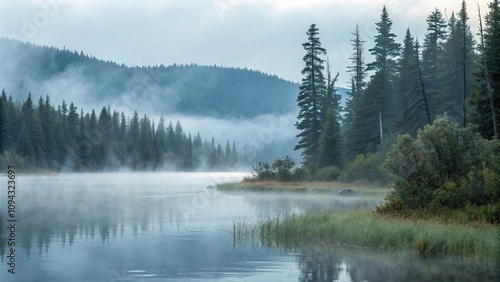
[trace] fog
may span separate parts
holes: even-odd
[[[313,193],[296,192],[284,193],[224,193],[212,188],[217,183],[240,180],[248,173],[133,173],[62,174],[58,175],[17,175],[16,254],[18,267],[15,280],[5,271],[0,271],[0,281],[134,281],[144,279],[155,279],[159,281],[298,281],[336,281],[339,277],[347,281],[411,281],[417,274],[420,281],[471,279],[478,278],[482,281],[496,281],[499,277],[491,261],[448,258],[425,259],[414,253],[398,253],[347,246],[326,246],[316,242],[308,242],[289,249],[269,249],[259,245],[235,243],[232,233],[234,222],[255,222],[268,218],[285,218],[292,215],[330,210],[370,209],[380,199],[368,197],[343,198],[329,192]],[[9,251],[6,240],[1,239],[0,246],[2,264],[6,263]],[[7,238],[6,221],[0,221],[0,238]],[[6,202],[6,193],[0,193],[0,202]],[[6,176],[0,176],[0,181],[7,181]],[[5,210],[0,210],[0,214],[3,218]]]

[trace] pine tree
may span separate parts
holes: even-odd
[[[4,100],[2,97],[6,96],[6,95],[3,89],[2,92],[2,94],[0,98],[0,154],[2,154],[5,149],[5,138],[6,134],[5,127],[5,115],[4,104]]]
[[[402,53],[399,65],[399,93],[400,93],[398,106],[396,109],[398,119],[396,125],[397,133],[401,134],[406,133],[416,135],[418,129],[430,123],[430,116],[429,109],[419,62],[419,44],[412,36],[408,28],[404,41]]]
[[[395,108],[397,99],[397,94],[395,82],[396,78],[397,66],[396,60],[400,53],[400,44],[395,41],[396,35],[391,31],[393,23],[389,17],[388,12],[384,5],[380,19],[376,26],[377,34],[375,37],[375,46],[369,50],[375,58],[375,61],[367,65],[367,70],[375,71],[369,86],[371,93],[371,97],[365,97],[371,104],[371,109],[364,109],[369,111],[370,119],[375,121],[373,130],[379,131],[379,123],[382,116],[386,131],[390,131],[395,117],[393,109]],[[364,105],[369,106],[369,104]]]
[[[203,148],[202,147],[203,143],[199,131],[195,137],[194,136],[193,143],[193,160],[194,166],[199,167],[201,164],[202,156],[203,152]]]
[[[440,60],[443,54],[443,44],[445,41],[447,36],[446,29],[447,25],[440,10],[436,8],[427,18],[427,30],[428,32],[425,36],[422,55],[422,70],[426,91],[428,94],[431,105],[436,103],[435,98],[438,94],[441,87],[442,87],[438,75]]]
[[[97,123],[97,134],[99,134],[99,139],[101,139],[96,142],[95,147],[96,153],[97,151],[96,158],[96,167],[100,170],[107,166],[108,162],[108,158],[110,153],[111,142],[110,137],[109,130],[111,123],[111,117],[110,117],[107,109],[104,106],[101,110]],[[70,107],[70,113],[68,117],[72,115],[71,112],[71,105]]]
[[[77,138],[78,134],[79,118],[77,110],[77,107],[73,104],[75,103],[71,103],[69,107],[68,116],[67,118],[69,138],[71,142],[75,142]]]
[[[330,107],[326,111],[326,116],[319,144],[319,167],[323,167],[334,166],[341,167],[343,163],[342,152],[342,138],[341,127],[336,115],[335,111]]]
[[[471,91],[467,89],[467,72],[471,70],[468,68],[472,66],[467,62],[467,56],[469,55],[467,51],[468,44],[467,35],[472,36],[470,29],[467,23],[469,18],[467,12],[466,6],[466,2],[467,1],[463,0],[461,9],[459,13],[459,21],[461,30],[462,42],[462,48],[461,52],[462,56],[462,102],[461,100],[462,108],[462,126],[466,128],[467,119],[467,115],[466,106],[468,93]],[[468,47],[473,48],[472,45]]]
[[[364,46],[365,42],[361,38],[359,25],[356,25],[355,31],[351,33],[354,37],[354,39],[351,39],[353,50],[354,51],[352,57],[350,58],[352,65],[348,67],[350,73],[353,81],[353,87],[351,93],[351,101],[356,102],[362,94],[363,89],[365,88],[366,84],[365,80],[367,75],[364,55]]]
[[[138,145],[140,153],[140,159],[142,168],[146,168],[152,164],[152,160],[154,160],[154,154],[153,137],[152,126],[150,121],[148,117],[144,115],[140,122],[140,133],[139,141]]]
[[[394,109],[398,100],[395,82],[397,75],[397,67],[396,62],[400,49],[400,44],[395,42],[396,35],[391,32],[392,22],[384,5],[379,23],[376,23],[378,32],[375,38],[375,46],[369,50],[375,58],[374,62],[368,64],[367,70],[375,71],[370,80],[359,102],[355,128],[356,136],[357,140],[355,146],[359,153],[363,154],[375,151],[377,147],[382,141],[384,131],[390,132],[395,125],[394,121],[395,117]]]
[[[234,140],[233,139],[231,154],[231,164],[230,162],[231,167],[233,167],[237,164],[238,160],[238,155],[236,147],[236,144]]]
[[[339,73],[332,79],[329,65],[327,65],[327,89],[323,109],[323,114],[324,114],[322,126],[322,131],[319,143],[319,167],[336,166],[341,168],[343,160],[342,147],[343,144],[342,139],[342,134],[340,122],[341,116],[340,98],[335,89],[335,84],[339,77]]]
[[[364,143],[360,142],[358,134],[359,133],[360,125],[363,124],[360,113],[360,104],[366,85],[365,79],[367,75],[364,54],[364,45],[365,41],[361,40],[359,26],[357,25],[353,34],[355,39],[351,39],[353,50],[353,55],[350,59],[352,65],[348,67],[349,71],[351,74],[351,89],[349,92],[349,97],[346,103],[345,115],[343,127],[346,152],[345,154],[346,160],[352,160],[359,154],[365,151]]]
[[[35,165],[35,152],[29,136],[27,128],[26,123],[23,122],[17,141],[18,146],[17,147],[17,153],[26,158],[27,159],[27,163],[30,168],[33,168]]]
[[[183,163],[182,167],[187,170],[189,170],[193,169],[194,162],[193,153],[193,140],[191,134],[192,133],[189,133],[187,139],[184,133],[183,136],[183,155],[182,157]]]
[[[302,44],[307,54],[302,58],[306,65],[301,73],[305,76],[302,80],[297,101],[299,108],[298,120],[295,125],[300,132],[297,136],[299,140],[298,144],[295,146],[295,150],[302,150],[303,164],[313,170],[316,170],[319,161],[318,154],[319,142],[322,126],[321,121],[323,117],[321,112],[322,108],[321,104],[326,90],[325,80],[323,75],[324,65],[323,67],[324,60],[320,56],[326,54],[326,50],[322,47],[318,35],[318,29],[315,24],[312,24],[307,32],[308,42]]]
[[[155,142],[154,140],[156,154],[155,155],[157,166],[161,167],[164,163],[164,156],[166,152],[166,142],[167,136],[164,117],[161,115],[159,124],[158,125],[155,135]]]
[[[231,146],[229,140],[227,140],[224,152],[224,167],[229,167],[231,162],[231,154],[232,156],[231,150]]]
[[[375,61],[367,65],[367,70],[372,71],[393,72],[396,67],[396,63],[395,59],[399,54],[400,46],[401,45],[395,42],[396,35],[391,32],[392,26],[392,22],[390,18],[387,10],[385,6],[384,6],[381,13],[380,21],[376,24],[377,28],[376,29],[378,33],[375,37],[375,46],[369,50],[374,57],[375,57]]]
[[[476,72],[475,75],[478,82],[477,86],[472,94],[471,103],[474,109],[471,117],[473,122],[476,124],[483,137],[488,138],[499,138],[498,132],[500,129],[500,5],[498,0],[493,0],[488,6],[489,10],[485,17],[483,30],[481,20],[481,42],[480,46],[481,58],[480,71]]]
[[[458,18],[452,12],[448,25],[448,33],[447,40],[444,44],[444,50],[440,65],[441,69],[438,74],[438,78],[442,83],[442,87],[434,101],[433,106],[435,115],[441,115],[446,113],[452,120],[464,124],[464,118],[468,117],[464,112],[464,106],[467,102],[467,97],[469,97],[474,83],[473,73],[472,69],[475,64],[474,43],[473,36],[466,21],[468,18],[466,13],[464,4],[463,2],[461,11]]]

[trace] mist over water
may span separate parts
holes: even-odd
[[[54,175],[17,175],[16,277],[9,274],[6,265],[8,250],[6,245],[7,231],[4,221],[0,222],[0,254],[2,261],[0,281],[298,281],[399,281],[409,279],[419,272],[423,281],[430,281],[434,278],[480,277],[487,281],[497,277],[488,265],[468,260],[440,259],[425,260],[413,254],[399,255],[368,249],[341,247],[332,249],[319,247],[312,243],[288,250],[269,249],[256,245],[238,244],[234,242],[232,234],[233,223],[240,221],[256,222],[266,218],[284,218],[294,214],[347,209],[370,208],[381,199],[359,198],[344,199],[332,194],[298,193],[222,193],[212,187],[217,183],[240,180],[249,173],[133,173],[66,174]],[[1,193],[0,206],[5,207],[7,193]],[[7,177],[1,176],[0,181],[7,182]],[[4,219],[5,208],[0,211]]]

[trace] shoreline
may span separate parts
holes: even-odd
[[[500,225],[481,222],[466,222],[440,215],[431,215],[427,218],[421,217],[404,217],[400,215],[380,214],[368,209],[361,210],[337,212],[329,211],[318,213],[309,213],[283,218],[272,218],[256,223],[247,223],[243,222],[235,223],[234,230],[235,240],[258,240],[269,246],[286,247],[298,246],[306,242],[314,242],[320,246],[332,244],[352,245],[387,250],[409,251],[424,256],[451,256],[492,259],[500,259]],[[383,198],[389,189],[383,187],[335,182],[288,182],[266,181],[244,181],[218,184],[216,188],[222,192],[246,192],[265,193],[272,192],[283,193],[314,192],[328,194],[334,196],[342,189],[349,188],[358,192],[357,196],[364,197]]]

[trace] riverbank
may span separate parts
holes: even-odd
[[[367,210],[362,211],[330,212],[315,214],[305,214],[282,219],[268,219],[257,224],[235,223],[234,231],[235,239],[239,241],[257,239],[267,247],[282,248],[291,248],[306,243],[314,242],[320,245],[328,245],[335,244],[377,248],[398,251],[414,251],[422,255],[442,256],[446,255],[479,258],[498,258],[500,251],[500,227],[491,225],[481,227],[455,224],[445,224],[429,221],[416,221],[379,215]]]
[[[332,211],[320,213],[295,215],[287,218],[271,218],[255,223],[235,222],[233,227],[235,241],[256,240],[267,247],[278,248],[290,248],[312,242],[319,245],[349,245],[399,251],[408,251],[415,252],[424,256],[452,256],[494,259],[500,259],[500,225],[496,225],[478,221],[468,222],[452,215],[419,216],[407,217],[376,213],[369,209],[360,210]],[[357,196],[383,199],[387,192],[387,188],[365,186],[335,182],[292,182],[286,183],[270,181],[253,181],[218,184],[217,189],[227,192],[232,191],[274,192],[282,193],[291,192],[313,192],[329,194],[336,197],[339,190],[346,189],[351,189],[357,192]]]
[[[354,184],[350,183],[345,183],[334,181],[323,182],[319,181],[313,182],[302,182],[296,181],[290,182],[268,181],[244,181],[240,182],[230,182],[217,184],[216,188],[221,191],[228,192],[246,191],[251,192],[311,192],[335,194],[344,189],[350,189],[356,192],[357,195],[362,196],[372,196],[378,198],[382,198],[386,195],[388,190],[387,187],[383,187],[371,185]]]

